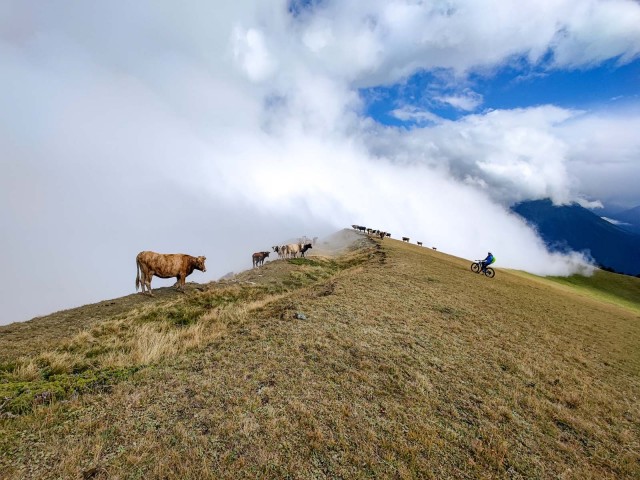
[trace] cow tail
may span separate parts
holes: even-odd
[[[138,259],[136,259],[136,268],[137,272],[136,281],[136,290],[137,292],[140,286],[140,267]]]

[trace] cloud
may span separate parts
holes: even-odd
[[[640,6],[632,0],[562,0],[551,2],[525,1],[514,3],[491,0],[480,2],[457,1],[439,2],[371,1],[363,3],[355,0],[314,3],[310,14],[301,16],[301,30],[304,38],[322,38],[313,42],[307,42],[315,60],[321,63],[332,73],[349,79],[359,86],[371,86],[394,83],[421,69],[451,69],[459,74],[475,69],[491,69],[514,57],[524,57],[533,64],[546,62],[547,54],[552,53],[554,68],[585,68],[615,57],[621,64],[634,60],[640,53],[640,33],[636,27],[640,20]]]
[[[212,5],[139,2],[124,8],[118,3],[84,5],[20,1],[7,4],[0,18],[0,150],[0,223],[4,226],[0,249],[11,254],[5,261],[0,287],[5,323],[62,308],[134,292],[135,256],[141,250],[203,254],[208,258],[207,273],[192,278],[202,282],[251,266],[251,253],[302,235],[325,235],[354,223],[371,225],[436,246],[441,250],[473,260],[491,248],[500,265],[543,274],[567,274],[588,268],[583,256],[550,254],[532,229],[507,210],[509,201],[550,196],[561,203],[596,189],[596,198],[612,189],[597,185],[601,158],[611,159],[609,146],[623,157],[616,178],[629,190],[637,141],[633,135],[614,130],[637,123],[637,114],[586,115],[551,106],[478,113],[454,122],[431,117],[427,111],[401,105],[393,114],[423,121],[413,130],[386,128],[363,116],[364,106],[358,88],[395,82],[421,69],[452,69],[459,72],[502,64],[518,53],[538,62],[552,47],[556,64],[584,65],[614,54],[622,61],[634,58],[636,33],[626,26],[598,38],[609,46],[587,57],[575,47],[587,36],[584,30],[609,4],[633,17],[637,5],[627,2],[593,2],[575,23],[570,15],[577,2],[519,2],[517,8],[501,3],[320,2],[292,17],[285,1],[261,5],[247,1]],[[462,109],[478,108],[480,99],[463,89],[442,100]],[[587,130],[596,124],[610,135],[590,137]],[[563,25],[569,25],[567,37],[557,36]]]
[[[404,107],[396,109],[390,112],[392,116],[403,121],[412,121],[419,124],[432,123],[439,123],[444,120],[437,115],[426,110],[413,106],[404,106]]]
[[[631,224],[606,217],[602,216],[604,217],[600,217],[604,220],[615,225],[631,225]]]
[[[640,56],[640,36],[637,26],[640,22],[640,7],[637,2],[622,0],[615,0],[608,2],[591,1],[578,2],[573,5],[571,14],[567,15],[555,35],[552,45],[554,56],[554,64],[559,67],[586,67],[597,64],[615,57],[620,65],[627,63]]]
[[[603,204],[600,200],[590,201],[586,199],[578,197],[575,201],[581,206],[584,208],[591,209],[600,209],[605,208]]]
[[[477,187],[495,201],[508,205],[527,199],[552,198],[558,205],[573,200],[572,178],[567,171],[566,166],[569,147],[558,134],[558,128],[578,113],[551,106],[543,106],[535,108],[495,111],[467,116],[457,121],[443,121],[437,125],[400,132],[392,129],[377,129],[372,131],[367,143],[373,154],[390,158],[399,163],[409,162],[427,165],[435,169],[444,169],[455,179]]]
[[[276,66],[265,44],[265,38],[261,31],[252,28],[244,29],[237,27],[234,31],[234,37],[233,41],[234,47],[234,54],[236,62],[241,65],[249,78],[255,82],[265,81],[270,75],[275,70]]]
[[[558,135],[570,148],[567,153],[566,167],[573,175],[576,189],[587,194],[592,198],[617,202],[631,206],[638,205],[638,195],[637,180],[640,176],[640,138],[634,133],[640,126],[640,104],[636,103],[620,108],[592,112],[578,116],[558,128]]]
[[[449,105],[459,110],[470,112],[475,110],[483,103],[483,96],[468,89],[465,90],[465,91],[457,95],[437,96],[433,98],[438,102]]]

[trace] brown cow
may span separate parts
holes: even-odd
[[[184,254],[160,254],[149,251],[143,251],[138,254],[136,258],[137,267],[136,290],[142,285],[142,293],[145,293],[145,286],[150,296],[154,296],[151,289],[151,280],[154,275],[160,278],[169,278],[176,277],[177,281],[175,285],[179,291],[184,291],[185,279],[196,269],[206,273],[205,263],[206,257],[202,256],[196,257]],[[139,276],[142,272],[142,278]]]
[[[261,252],[257,252],[252,255],[253,265],[254,268],[263,264],[265,259],[269,256],[270,252],[267,252],[263,251]]]

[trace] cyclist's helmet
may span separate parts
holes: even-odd
[[[488,252],[488,255],[492,255],[492,253],[490,252]]]

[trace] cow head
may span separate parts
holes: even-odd
[[[196,264],[195,268],[203,272],[206,272],[205,262],[206,258],[205,256],[198,256],[196,259]]]
[[[279,251],[280,247],[278,246],[272,246],[273,251],[277,253],[279,253]]]
[[[270,253],[271,252],[262,252],[265,258],[268,257],[269,257]]]

